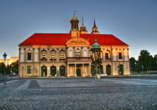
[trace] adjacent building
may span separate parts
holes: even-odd
[[[115,76],[124,75],[130,75],[129,62],[129,45],[128,45],[113,35],[111,34],[100,34],[97,27],[94,18],[94,25],[90,34],[88,32],[86,29],[83,18],[82,19],[82,24],[79,30],[79,21],[77,17],[76,17],[74,12],[74,16],[71,19],[70,24],[71,22],[71,28],[70,33],[36,33],[31,36],[27,39],[21,43],[19,45],[19,76],[22,77],[44,77],[44,76],[48,77],[57,75],[58,76],[64,76],[71,77],[84,76],[82,77],[90,76],[94,75],[95,71],[93,66],[92,65],[92,56],[93,54],[91,50],[93,44],[96,38],[101,48],[101,54],[102,64],[100,70],[101,73],[106,73],[109,75]]]
[[[6,63],[5,64],[6,66],[10,65],[20,59],[18,58],[20,57],[12,57],[9,59],[5,59],[5,62],[4,61],[4,59],[0,59],[0,64],[1,62]]]

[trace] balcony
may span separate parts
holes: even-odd
[[[111,61],[111,58],[105,58],[105,60],[110,61]]]
[[[60,58],[59,61],[61,62],[65,62],[67,60],[64,58]]]
[[[42,58],[39,60],[43,61],[47,61],[47,59],[46,58]]]
[[[52,62],[56,62],[56,59],[54,58],[52,59],[51,57],[50,61]]]
[[[67,61],[70,62],[91,62],[91,60],[92,62],[91,57],[67,57]]]

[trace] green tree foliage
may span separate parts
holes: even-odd
[[[136,72],[138,72],[138,73],[142,70],[142,66],[140,62],[138,60],[136,63]]]
[[[135,61],[136,61],[134,57],[131,57],[130,59],[131,71],[134,71],[135,69]]]
[[[140,55],[138,59],[138,61],[134,60],[136,59],[132,57],[130,58],[131,70],[132,71],[136,70],[135,69],[135,67],[137,72],[151,70],[152,71],[153,70],[157,70],[157,58],[153,58],[151,54],[150,56],[150,53],[146,50],[141,50]],[[135,61],[136,61],[136,65],[135,66]]]
[[[4,65],[5,67],[4,63],[0,63],[0,74],[4,75]]]
[[[5,65],[6,75],[11,73],[11,71],[10,71],[12,68],[12,72],[17,74],[18,72],[19,64],[18,63],[18,59],[17,61],[7,66],[7,68]],[[4,63],[0,63],[0,74],[4,75]]]
[[[17,74],[18,72],[19,65],[19,61],[17,60],[18,61],[14,62],[10,65],[11,67],[9,68],[12,68],[12,72]]]
[[[150,53],[146,50],[142,50],[140,53],[140,55],[138,59],[138,60],[141,64],[142,65],[143,65],[145,71],[151,69],[150,64],[151,58]]]

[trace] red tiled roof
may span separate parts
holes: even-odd
[[[68,40],[72,38],[70,33],[36,33],[34,34],[20,44],[18,45],[65,45],[66,43],[66,39],[68,36]],[[96,36],[97,40],[100,45],[128,45],[113,35],[111,34],[96,34]],[[89,41],[91,45],[93,45],[95,38],[95,34],[80,34],[81,39],[82,38],[87,39],[88,36],[89,40]]]

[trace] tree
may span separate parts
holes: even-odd
[[[136,63],[136,70],[139,74],[142,69],[142,66],[140,62],[138,60]]]
[[[135,61],[136,61],[134,57],[131,57],[130,59],[131,71],[135,70]]]
[[[145,71],[151,69],[150,64],[151,57],[149,52],[146,50],[141,50],[140,55],[138,59],[138,60],[141,64],[142,65],[143,65]]]
[[[12,72],[16,73],[17,75],[19,66],[19,61],[17,60],[18,61],[14,62],[10,65],[11,67],[9,68],[12,68]]]
[[[4,65],[5,67],[4,63],[0,63],[0,74],[4,75]]]

